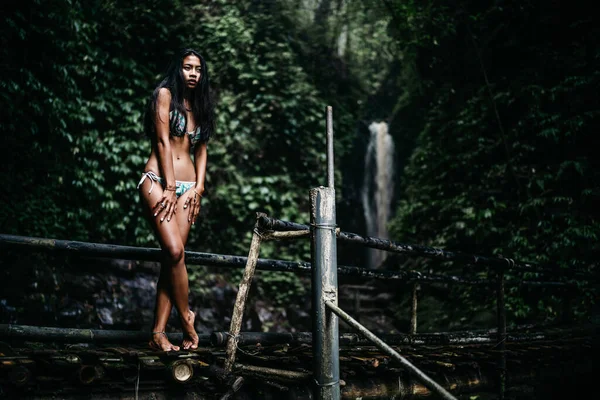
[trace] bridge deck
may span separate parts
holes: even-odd
[[[225,348],[205,341],[198,350],[164,353],[149,350],[145,345],[132,344],[125,347],[107,343],[65,343],[26,341],[16,338],[7,338],[10,342],[2,342],[0,350],[0,384],[5,395],[31,399],[62,398],[155,398],[218,399],[230,389],[220,370],[225,358]],[[597,329],[577,329],[560,335],[538,335],[506,343],[507,382],[509,389],[538,388],[551,382],[579,381],[592,375],[591,351],[599,336]],[[245,392],[250,398],[297,399],[311,399],[313,358],[311,345],[304,339],[284,343],[259,343],[240,345],[234,370],[235,375],[244,377],[245,383],[235,396],[242,399]],[[463,344],[456,342],[441,344],[396,344],[394,348],[456,396],[467,399],[471,394],[495,391],[499,351],[493,342]],[[340,350],[341,398],[384,399],[388,398],[415,399],[432,396],[429,390],[410,377],[408,373],[373,346],[357,341],[342,340]],[[578,385],[569,385],[571,391],[577,389]]]

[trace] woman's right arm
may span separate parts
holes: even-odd
[[[176,201],[175,188],[176,188],[170,139],[169,122],[169,114],[171,98],[171,92],[166,88],[161,88],[158,93],[157,100],[155,120],[158,164],[159,162],[160,173],[166,184],[162,199],[154,206],[154,214],[155,216],[165,211],[161,218],[161,222],[165,219],[170,220],[175,210]]]

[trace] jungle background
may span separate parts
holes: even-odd
[[[293,0],[133,1],[24,0],[4,2],[0,28],[1,42],[0,233],[113,244],[158,247],[148,223],[143,219],[136,188],[151,147],[142,130],[144,105],[173,54],[181,47],[196,47],[207,59],[216,106],[217,129],[209,144],[206,190],[199,221],[191,232],[187,250],[247,256],[256,211],[284,220],[308,224],[308,189],[326,184],[325,145],[325,106],[333,106],[338,226],[343,230],[365,235],[365,220],[361,195],[370,122],[386,121],[394,144],[395,161],[389,236],[393,240],[483,255],[499,255],[565,269],[597,270],[600,228],[600,173],[596,139],[600,118],[600,72],[599,25],[590,2],[539,1]],[[120,329],[150,329],[157,266],[151,263],[83,258],[70,255],[2,248],[0,262],[0,322],[51,326]],[[287,273],[258,272],[253,283],[245,330],[303,331],[310,330],[310,278]],[[419,331],[489,328],[494,326],[494,295],[485,289],[448,285],[421,286]],[[199,332],[226,330],[241,271],[189,265],[192,308],[197,311]],[[510,286],[507,302],[509,324],[556,322],[560,317],[562,292]],[[340,279],[340,283],[365,283],[378,287],[379,312],[371,312],[368,327],[380,332],[406,332],[409,318],[408,286]],[[379,268],[487,275],[462,265],[392,256]],[[262,246],[260,257],[309,261],[309,242],[269,243]],[[580,293],[571,304],[571,316],[585,322],[596,314],[597,294],[591,290]],[[363,249],[338,244],[338,263],[363,267],[368,257]],[[538,278],[527,273],[510,279]]]

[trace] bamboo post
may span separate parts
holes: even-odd
[[[320,187],[311,189],[310,194],[311,214],[310,218],[311,224],[312,294],[314,382],[315,380],[314,398],[321,400],[340,400],[339,361],[339,333],[337,317],[326,308],[327,301],[337,304],[338,291],[337,280],[336,216],[335,209],[335,193],[333,175],[333,146],[332,109],[329,105],[327,109],[328,187]]]
[[[332,106],[326,106],[326,134],[327,156],[327,186],[332,189],[334,189],[334,152],[333,129]]]
[[[357,320],[361,321],[360,320],[360,311],[361,307],[360,300],[360,289],[358,288],[354,288],[354,310]]]
[[[414,335],[417,331],[417,313],[418,299],[417,295],[419,288],[419,286],[417,282],[413,283],[412,292],[411,318],[410,325],[410,334]]]
[[[246,301],[257,263],[262,236],[259,230],[259,218],[264,213],[257,213],[257,221],[256,221],[251,244],[243,277],[239,287],[233,312],[226,349],[226,359],[224,368],[227,373],[231,372],[235,359],[238,340],[238,336],[240,331],[243,318]]]
[[[503,400],[504,398],[506,383],[506,363],[505,344],[507,336],[506,329],[506,319],[504,283],[504,269],[499,269],[497,273],[497,322],[498,326],[497,335],[497,348],[499,352],[498,369],[498,373],[499,383],[498,387],[499,393],[499,400]]]

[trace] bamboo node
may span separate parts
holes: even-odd
[[[328,382],[321,384],[315,379],[314,382],[318,387],[328,387],[338,385],[340,384],[340,382],[339,380]]]

